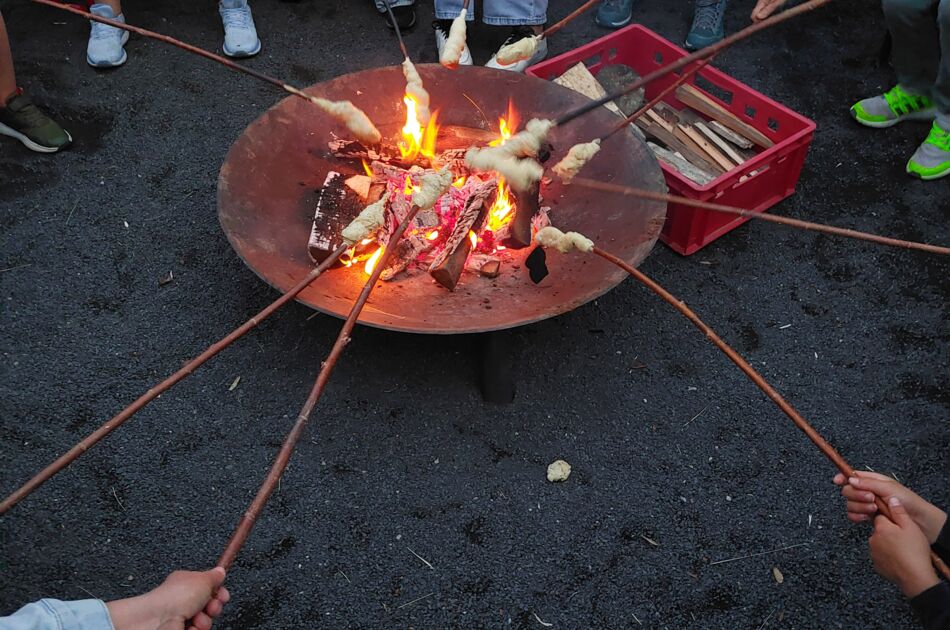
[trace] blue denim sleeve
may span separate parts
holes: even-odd
[[[9,616],[0,618],[0,630],[114,630],[106,605],[103,601],[91,599],[67,602],[51,599],[44,599],[25,606]]]

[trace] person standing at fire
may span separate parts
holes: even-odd
[[[528,37],[538,35],[542,32],[547,18],[548,0],[482,0],[482,21],[488,25],[509,27],[510,32],[502,47]],[[463,6],[463,0],[435,0],[436,19],[433,23],[440,59],[447,40],[452,20],[458,17]],[[533,55],[528,59],[522,59],[510,64],[502,64],[497,59],[497,54],[492,56],[486,67],[516,72],[521,72],[545,58],[548,50],[546,40],[541,38]],[[460,58],[460,65],[472,65],[473,61],[467,44]],[[474,0],[470,1],[466,20],[474,21]]]
[[[906,164],[906,173],[921,180],[934,180],[950,175],[950,0],[882,0],[885,21],[893,42],[892,64],[897,74],[897,84],[886,93],[861,100],[850,108],[851,115],[859,124],[874,128],[887,128],[905,121],[933,121],[929,134]],[[759,0],[752,14],[753,21],[765,19],[784,4],[787,0]]]
[[[257,34],[250,7],[247,0],[219,0],[218,8],[224,30],[223,52],[230,57],[241,58],[254,56],[261,51],[261,43]],[[87,63],[92,67],[104,68],[120,66],[126,62],[127,56],[124,46],[129,38],[129,32],[109,25],[92,21],[87,48]],[[98,16],[121,22],[125,22],[120,0],[103,0],[90,6],[90,12]]]
[[[70,144],[72,140],[67,132],[33,103],[17,85],[8,38],[2,13],[0,15],[0,134],[17,139],[28,148],[34,151],[48,153],[56,152]]]

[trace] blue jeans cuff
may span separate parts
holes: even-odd
[[[523,18],[515,18],[500,16],[493,16],[483,15],[483,22],[488,25],[499,26],[532,26],[541,25],[546,22],[546,16],[531,17]]]
[[[453,20],[458,17],[460,11],[435,11],[435,18],[439,20]],[[468,24],[469,23],[474,22],[474,16],[470,8],[467,14],[466,20]]]

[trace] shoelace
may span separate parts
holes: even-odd
[[[718,30],[722,21],[724,9],[726,4],[726,0],[697,0],[694,21],[694,28],[713,31]]]
[[[935,123],[933,125],[926,142],[935,146],[944,151],[950,151],[950,131],[945,131]]]
[[[246,7],[241,8],[231,8],[222,10],[222,20],[225,28],[251,29],[251,11]]]
[[[93,22],[90,37],[90,39],[106,39],[120,36],[121,30],[115,27],[97,22]]]
[[[903,115],[922,108],[926,105],[925,98],[915,95],[909,94],[901,89],[899,85],[893,88],[884,94],[885,99],[890,109],[898,115]]]

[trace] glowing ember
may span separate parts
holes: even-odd
[[[468,235],[473,249],[477,248],[478,236],[474,233],[475,232],[470,230]]]
[[[410,176],[406,175],[403,191],[403,194],[408,197],[413,194],[413,185]]]
[[[437,239],[439,235],[439,231],[438,230],[434,230],[429,232],[426,236],[427,240],[428,240],[432,241]]]
[[[459,176],[454,182],[453,180],[452,186],[459,189],[463,187],[466,181],[466,177],[464,176]]]
[[[368,275],[372,274],[380,257],[384,251],[384,247],[380,246],[376,251],[367,261],[364,267],[364,272]]]
[[[364,159],[360,159],[365,172],[368,177],[373,178],[374,174],[371,168]]]

